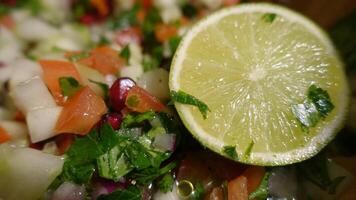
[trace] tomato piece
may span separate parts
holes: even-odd
[[[257,188],[260,184],[265,174],[265,169],[264,167],[254,166],[250,166],[250,167],[246,169],[243,173],[243,177],[244,175],[246,177],[248,181],[247,185],[247,189],[249,194],[256,190]]]
[[[155,28],[155,36],[158,41],[162,43],[168,40],[177,34],[178,31],[176,26],[167,24],[157,24]]]
[[[123,47],[131,43],[140,44],[141,40],[141,32],[139,28],[137,27],[131,27],[118,31],[115,35],[115,42],[121,46]]]
[[[74,141],[74,135],[70,134],[62,134],[58,136],[57,136],[56,140],[56,144],[58,148],[58,151],[59,155],[63,155],[69,148]]]
[[[13,19],[10,15],[3,15],[5,16],[0,16],[0,25],[2,25],[8,29],[11,30],[15,27],[15,23]]]
[[[107,16],[109,13],[109,8],[107,3],[106,0],[90,0],[90,2],[96,9],[100,15],[101,16]]]
[[[141,88],[137,86],[133,86],[129,91],[126,98],[125,105],[130,109],[137,112],[141,112],[154,111],[158,112],[163,110],[164,108],[165,110],[165,105],[160,102],[157,98],[149,94],[148,92]]]
[[[139,23],[139,24],[143,24],[144,22],[145,17],[146,15],[146,11],[143,9],[139,9],[141,10],[138,10],[136,14],[136,18]]]
[[[228,200],[248,200],[247,180],[248,179],[244,176],[240,176],[235,179],[228,182]]]
[[[107,109],[105,103],[101,97],[97,95],[88,87],[84,87],[73,96],[65,103],[62,111],[56,124],[55,129],[55,133],[72,133],[81,135],[85,135],[89,133],[89,132],[96,123],[100,121],[101,117],[106,113]]]
[[[48,60],[40,60],[39,62],[43,70],[43,77],[44,81],[52,94],[55,100],[58,105],[63,105],[65,101],[64,97],[61,90],[59,83],[59,78],[62,77],[70,77],[75,78],[82,85],[82,81],[78,72],[73,64],[69,62],[64,61]]]
[[[120,57],[118,52],[109,47],[105,46],[102,46],[97,48],[92,51],[90,56],[86,58],[79,60],[78,63],[83,64],[87,66],[95,69],[105,75],[112,74],[116,74],[119,70],[125,63],[125,60]]]
[[[11,137],[4,128],[0,127],[0,144],[3,143],[4,143],[10,140],[11,138]]]

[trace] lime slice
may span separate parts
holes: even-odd
[[[180,90],[196,97],[208,105],[211,111],[205,120],[196,107],[179,103],[175,103],[178,112],[185,125],[190,131],[203,145],[224,156],[234,147],[237,154],[234,159],[244,163],[269,166],[290,164],[310,158],[322,149],[334,136],[343,123],[348,102],[348,88],[343,67],[331,42],[323,30],[308,19],[286,8],[269,4],[245,4],[221,10],[209,16],[195,25],[185,36],[177,50],[171,66],[170,79],[170,89],[176,91]],[[315,85],[327,91],[335,107],[329,114],[307,133],[303,130],[293,114],[291,108],[294,104],[302,103],[306,97],[308,89],[311,85]]]

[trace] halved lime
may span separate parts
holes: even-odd
[[[286,8],[269,4],[245,4],[221,10],[209,16],[195,25],[184,37],[176,53],[172,63],[170,75],[170,89],[176,91],[180,90],[190,94],[206,103],[211,110],[205,120],[196,107],[175,103],[178,112],[185,125],[190,131],[202,144],[218,153],[226,156],[227,147],[234,147],[237,154],[234,159],[244,163],[269,166],[290,164],[310,158],[322,149],[335,135],[342,124],[348,104],[348,89],[343,67],[331,42],[322,29],[303,16]],[[300,124],[291,111],[292,105],[303,102],[311,85],[315,85],[327,91],[335,107],[330,114],[307,132],[303,131]]]

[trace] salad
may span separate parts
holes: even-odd
[[[320,147],[316,156],[273,164],[253,161],[253,157],[244,159],[239,153],[237,146],[225,145],[222,153],[207,144],[186,125],[190,123],[182,114],[182,110],[177,104],[193,107],[202,121],[211,119],[211,104],[197,96],[169,87],[174,75],[171,69],[176,67],[183,48],[184,37],[195,25],[220,9],[242,3],[238,0],[181,0],[5,0],[0,2],[0,200],[34,200],[41,199],[58,200],[111,199],[154,200],[203,199],[207,200],[288,199],[356,199],[356,161],[354,145],[356,141],[354,116],[356,112],[355,83],[355,12],[339,22],[329,32],[345,63],[351,89],[350,113],[335,139],[324,148]],[[299,120],[297,129],[311,135],[316,124],[324,122],[337,103],[331,94],[319,87],[312,84],[309,88],[308,99],[301,103],[297,101],[292,114]],[[317,98],[317,102],[323,101],[324,106],[315,119],[310,117],[314,113],[308,110],[307,120],[312,119],[312,124],[304,123],[301,112],[297,108]],[[252,156],[259,141],[251,140],[243,152],[246,157]],[[278,22],[280,16],[272,13],[262,15],[263,22],[270,23]],[[249,75],[252,80],[259,80],[264,72],[259,71]]]

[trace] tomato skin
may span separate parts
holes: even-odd
[[[87,85],[79,91],[66,102],[60,115],[54,130],[56,134],[65,133],[72,133],[82,135],[88,134],[91,129],[96,123],[100,121],[101,117],[106,113],[107,109],[104,100],[100,97],[95,94]]]
[[[0,144],[3,143],[7,142],[7,141],[11,140],[11,136],[8,134],[4,128],[0,127]]]
[[[59,83],[59,78],[64,77],[71,77],[75,79],[82,85],[82,81],[78,72],[73,64],[69,62],[64,61],[50,60],[40,60],[39,63],[41,66],[43,70],[43,78],[45,83],[49,89],[58,105],[63,105],[65,101],[64,97],[61,90]]]
[[[244,176],[240,176],[235,179],[228,182],[228,200],[248,200],[247,180],[248,179]]]
[[[157,98],[149,94],[148,92],[141,88],[137,86],[133,86],[129,91],[126,98],[125,105],[131,110],[137,112],[141,112],[154,111],[159,112],[165,109],[165,105],[160,102]]]
[[[155,36],[158,41],[162,43],[163,43],[173,37],[177,35],[178,30],[175,26],[167,24],[157,24],[155,28]]]

